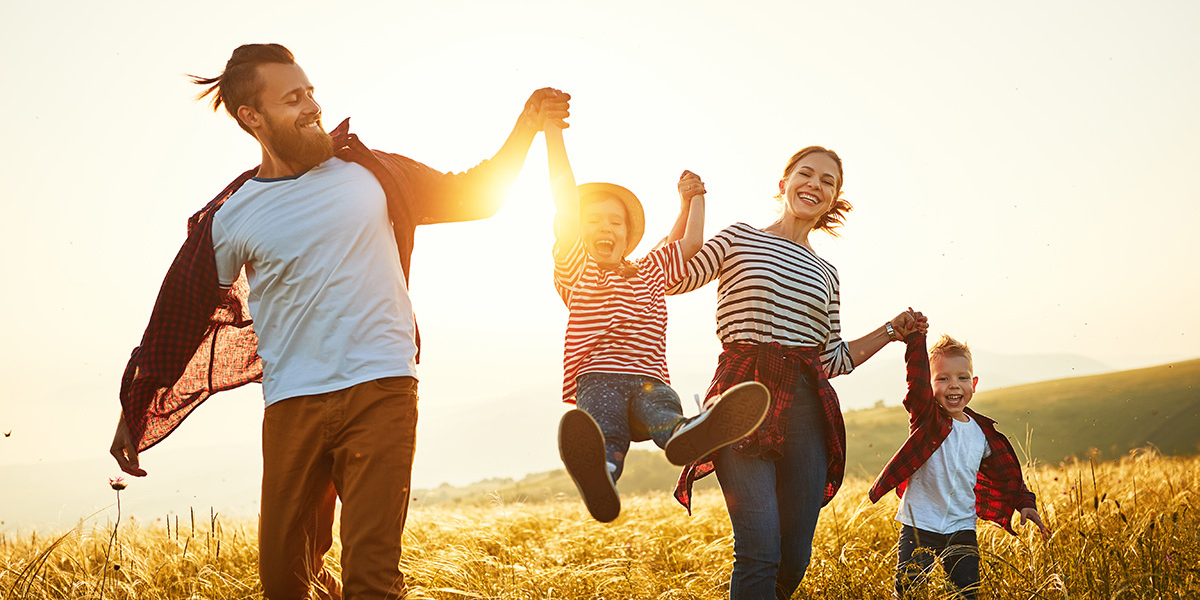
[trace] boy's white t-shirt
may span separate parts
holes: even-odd
[[[969,417],[967,422],[951,419],[952,428],[948,436],[932,455],[909,479],[895,519],[905,525],[937,533],[946,534],[976,528],[976,499],[974,491],[981,463],[990,453],[985,435],[977,422]]]
[[[250,179],[227,200],[215,215],[212,235],[219,282],[223,287],[233,284],[244,264],[250,289],[248,301],[264,369],[263,389],[266,405],[297,396],[331,392],[385,376],[416,376],[415,321],[388,213],[385,194],[375,177],[362,165],[333,158],[298,176],[271,180]]]

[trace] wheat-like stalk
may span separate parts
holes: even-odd
[[[414,507],[410,513],[402,565],[414,599],[610,599],[713,600],[727,598],[733,540],[720,492],[707,490],[696,495],[696,514],[690,517],[665,492],[624,498],[622,515],[610,525],[591,520],[579,499],[570,495],[539,503],[513,503],[495,497],[490,505]],[[979,528],[984,599],[1181,599],[1200,596],[1200,457],[1171,458],[1146,449],[1115,462],[1072,461],[1026,469],[1027,484],[1038,494],[1038,508],[1054,536],[1045,542],[1027,525],[1015,537],[985,522]],[[255,523],[223,523],[212,510],[209,522],[173,527],[147,526],[127,518],[118,539],[113,530],[85,522],[57,538],[0,536],[0,599],[78,599],[104,597],[110,599],[166,600],[175,598],[244,599],[259,597]],[[887,598],[891,595],[897,534],[894,495],[874,506],[865,500],[868,481],[851,478],[820,518],[811,568],[796,598]],[[953,598],[954,588],[937,569],[927,585],[915,591],[916,600]],[[105,566],[108,556],[122,556],[120,570],[109,573]]]

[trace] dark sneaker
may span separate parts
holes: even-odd
[[[769,391],[761,383],[751,381],[739,384],[730,388],[705,411],[685,422],[668,441],[664,449],[668,461],[677,466],[689,465],[703,458],[718,449],[748,436],[761,424],[766,415],[770,402]]]
[[[560,455],[567,471],[581,495],[590,514],[599,522],[610,522],[618,517],[620,510],[620,500],[610,475],[607,464],[605,443],[602,431],[592,417],[582,410],[574,409],[565,413],[560,422],[558,440]]]

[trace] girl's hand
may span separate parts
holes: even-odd
[[[681,200],[684,205],[688,205],[693,197],[705,194],[705,190],[704,185],[699,176],[691,171],[685,170],[681,175],[677,185]]]

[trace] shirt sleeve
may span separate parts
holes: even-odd
[[[411,200],[415,210],[415,225],[467,221],[487,218],[495,214],[503,204],[516,174],[485,161],[463,173],[443,173],[424,164],[403,156],[386,153],[376,154],[386,156],[392,170],[399,173],[411,193]]]
[[[903,404],[909,414],[910,420],[910,428],[916,423],[929,415],[931,410],[935,410],[930,375],[930,368],[926,345],[926,336],[918,332],[913,332],[905,339],[906,345],[905,356],[908,391],[904,399]]]
[[[555,256],[554,283],[565,305],[569,306],[574,289],[582,277],[586,266],[586,255],[581,238],[577,237],[566,253],[560,261],[556,250]]]
[[[727,228],[703,244],[701,248],[685,265],[685,271],[679,279],[673,284],[669,286],[666,292],[669,296],[693,291],[709,283],[718,277],[723,263],[732,245],[732,236],[731,229]]]
[[[679,241],[665,244],[648,254],[643,260],[651,262],[660,269],[664,276],[664,286],[669,287],[681,280],[686,275],[686,263],[682,257],[681,245]]]
[[[243,253],[239,252],[235,240],[230,239],[223,228],[219,219],[214,218],[211,232],[218,283],[221,288],[230,288],[238,278],[246,260]]]
[[[835,276],[828,312],[830,328],[826,343],[821,355],[822,366],[826,371],[828,379],[852,372],[855,366],[847,343],[840,336],[840,285]]]

